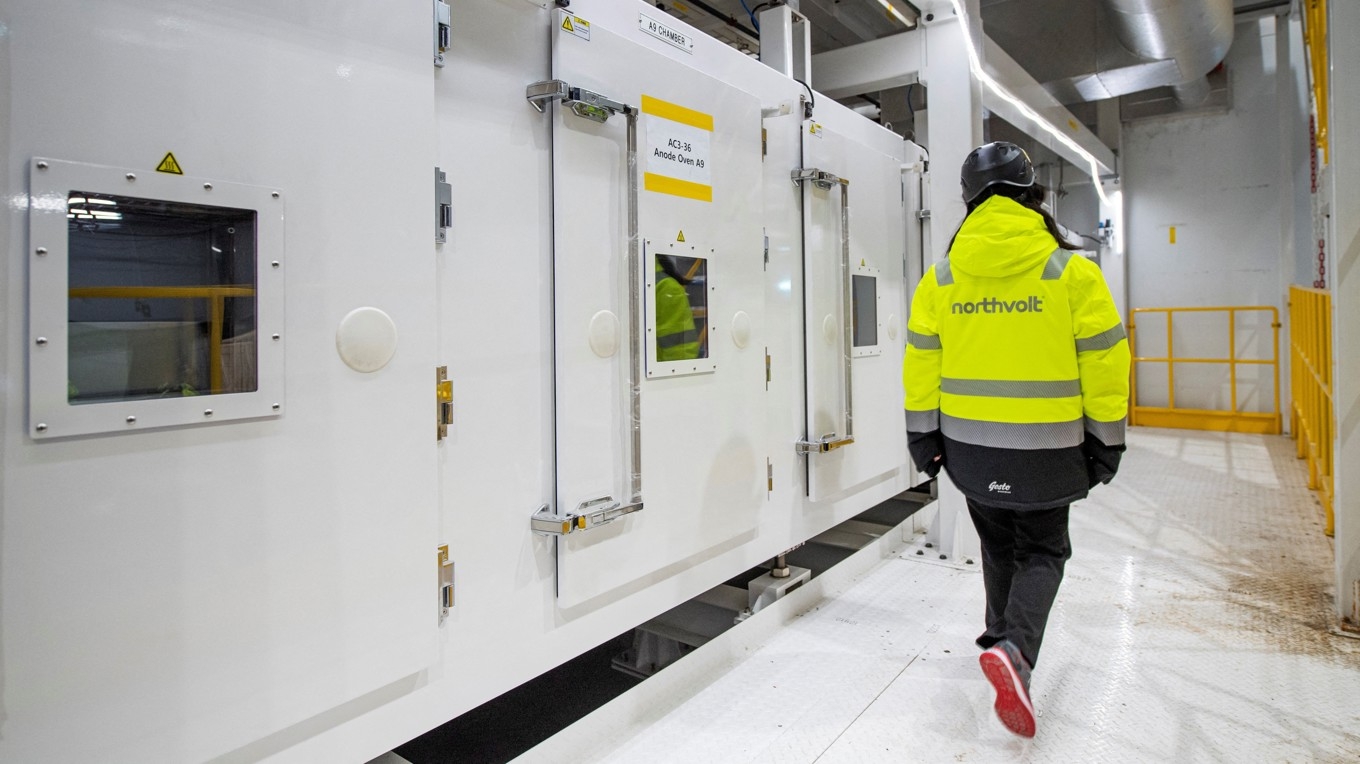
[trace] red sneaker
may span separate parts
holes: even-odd
[[[998,717],[1005,727],[1015,734],[1029,738],[1035,735],[1036,724],[1034,710],[1027,690],[1029,669],[1019,651],[1010,642],[1003,642],[983,652],[979,660],[983,672],[996,690],[996,699],[994,707]]]

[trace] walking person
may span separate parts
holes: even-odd
[[[1044,194],[1026,152],[1010,142],[993,142],[975,149],[964,162],[961,179],[968,214],[951,243],[948,256],[925,273],[913,298],[903,374],[910,451],[917,466],[933,477],[943,468],[963,493],[981,541],[986,607],[984,633],[978,638],[983,672],[996,689],[995,709],[1004,726],[1020,736],[1033,737],[1036,721],[1028,690],[1049,615],[1071,552],[1068,531],[1069,505],[1113,478],[1124,450],[1130,358],[1124,327],[1098,266],[1071,251],[1054,219],[1042,206]]]

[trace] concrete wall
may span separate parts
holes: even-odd
[[[1127,199],[1129,294],[1131,307],[1270,305],[1286,315],[1288,285],[1298,270],[1295,242],[1312,226],[1307,219],[1294,225],[1299,203],[1295,188],[1299,140],[1306,141],[1306,114],[1300,111],[1298,88],[1290,68],[1290,40],[1275,33],[1288,26],[1270,17],[1238,24],[1226,65],[1231,80],[1232,106],[1228,112],[1171,117],[1130,123],[1124,131],[1124,180]],[[1228,365],[1177,364],[1175,406],[1226,410],[1231,403]],[[1227,357],[1229,328],[1225,313],[1177,317],[1174,338],[1176,356]],[[1273,335],[1268,314],[1240,315],[1233,336],[1238,358],[1270,358]],[[1238,367],[1239,410],[1270,411],[1274,404],[1274,384],[1269,367]],[[1138,376],[1140,405],[1168,405],[1166,365],[1142,364]],[[1164,318],[1144,315],[1136,319],[1139,355],[1164,355],[1168,336]],[[1282,403],[1287,400],[1288,335],[1283,328],[1280,337]]]

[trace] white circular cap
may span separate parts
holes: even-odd
[[[888,319],[888,323],[887,334],[891,340],[896,340],[899,332],[896,315],[891,313]]]
[[[733,342],[739,348],[746,348],[749,342],[751,331],[751,320],[749,315],[744,311],[738,311],[733,317],[731,327],[731,333]]]
[[[337,351],[346,365],[357,371],[367,373],[376,371],[385,367],[395,353],[398,340],[397,329],[391,317],[382,310],[371,307],[362,307],[352,311],[342,319],[336,334]]]
[[[590,321],[588,332],[588,340],[591,350],[598,356],[602,358],[612,357],[617,351],[619,342],[619,320],[615,314],[607,310],[603,310],[596,313]]]
[[[833,315],[829,314],[825,316],[822,327],[825,340],[830,345],[835,345],[838,335],[838,323]]]

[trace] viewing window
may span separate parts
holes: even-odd
[[[686,361],[709,358],[708,330],[707,259],[661,254],[655,256],[655,298],[656,362]]]
[[[876,276],[852,275],[853,325],[853,345],[858,348],[876,346],[878,342]]]
[[[82,404],[251,392],[258,389],[257,211],[71,190],[67,198],[68,266],[68,404]]]

